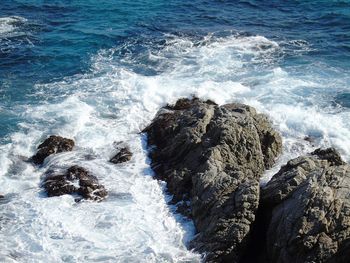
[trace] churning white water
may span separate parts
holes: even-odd
[[[7,197],[0,203],[0,235],[1,243],[0,262],[200,262],[200,256],[188,250],[185,245],[195,234],[192,222],[173,212],[173,208],[167,205],[168,196],[164,192],[165,186],[153,179],[147,158],[146,137],[139,133],[152,119],[159,108],[167,103],[173,103],[180,97],[194,95],[204,99],[211,99],[220,104],[237,101],[253,105],[258,111],[268,114],[277,130],[281,132],[284,142],[284,152],[276,167],[265,176],[265,182],[281,164],[291,158],[320,146],[336,146],[346,160],[350,161],[350,110],[337,107],[332,108],[324,106],[328,98],[320,94],[331,85],[333,90],[344,87],[346,79],[333,81],[316,72],[323,69],[321,64],[310,69],[310,74],[301,75],[294,72],[294,68],[282,68],[279,63],[286,51],[281,43],[277,43],[260,36],[233,36],[222,38],[208,37],[200,41],[169,36],[165,44],[157,50],[149,49],[146,61],[153,61],[156,74],[141,74],[127,66],[136,58],[125,56],[124,61],[119,61],[115,55],[121,49],[102,50],[92,58],[91,73],[69,77],[59,82],[36,86],[36,97],[43,99],[39,105],[16,106],[13,111],[27,121],[20,123],[20,131],[10,135],[9,142],[0,146],[0,189]],[[109,192],[108,198],[100,203],[88,202],[75,203],[74,197],[68,195],[59,197],[47,198],[40,187],[41,177],[50,166],[67,167],[72,164],[78,164],[86,168],[96,175]],[[47,158],[42,168],[38,168],[22,161],[22,156],[31,156],[40,142],[52,133],[74,139],[77,145],[73,152],[59,154]],[[115,165],[107,161],[124,144],[129,145],[134,155],[130,163]],[[297,42],[295,52],[303,52],[309,48],[305,42]],[[312,144],[304,140],[304,136],[311,136],[315,139]],[[286,48],[295,44],[289,42]]]
[[[8,17],[0,17],[0,38],[10,36],[10,33],[15,31],[23,24],[28,20],[24,18],[17,16],[12,16]]]

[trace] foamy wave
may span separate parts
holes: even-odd
[[[2,34],[5,35],[16,30],[18,27],[19,26],[27,21],[25,18],[16,16],[12,16],[8,17],[0,17],[0,37]]]

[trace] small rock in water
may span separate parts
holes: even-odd
[[[90,174],[87,170],[81,167],[77,166],[71,166],[65,174],[53,175],[48,175],[43,182],[43,186],[47,193],[49,197],[62,195],[67,194],[76,194],[80,195],[85,199],[89,199],[97,201],[100,201],[106,197],[108,193],[103,185],[99,184],[98,179],[94,176]]]
[[[85,155],[84,156],[85,160],[92,160],[96,159],[96,156],[93,154],[87,154]]]
[[[131,160],[132,154],[128,147],[125,147],[121,149],[115,156],[110,159],[110,163],[111,162],[115,164],[126,162]]]
[[[303,139],[313,145],[315,142],[315,138],[311,136],[305,136]]]
[[[5,196],[1,194],[0,193],[0,198],[4,198]]]
[[[31,161],[35,164],[39,165],[43,163],[46,157],[47,157],[52,154],[63,152],[72,151],[73,148],[75,144],[73,140],[65,138],[58,136],[52,135],[43,142],[43,143],[38,146],[38,150],[36,154],[32,157],[31,156]]]

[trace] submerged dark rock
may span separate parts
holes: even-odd
[[[64,138],[60,136],[51,135],[50,137],[46,139],[43,143],[38,146],[38,150],[36,154],[32,157],[31,156],[31,161],[35,164],[39,165],[43,163],[46,157],[47,157],[52,154],[63,152],[72,151],[72,150],[74,146],[74,141],[70,139]]]
[[[311,154],[321,160],[327,160],[330,166],[337,165],[342,165],[346,163],[342,160],[342,159],[339,153],[333,148],[321,149],[319,148],[312,152]]]
[[[316,138],[312,136],[306,136],[302,139],[308,142],[312,145],[314,145],[314,144],[316,140]]]
[[[246,249],[250,239],[251,226],[254,221],[259,202],[259,178],[266,168],[270,168],[281,151],[282,143],[280,135],[272,129],[270,122],[265,115],[257,114],[254,108],[242,104],[236,103],[219,106],[211,101],[204,101],[194,98],[192,99],[181,99],[173,106],[167,106],[160,111],[153,121],[144,131],[148,133],[149,144],[157,147],[151,154],[152,165],[157,177],[167,182],[169,192],[173,194],[173,202],[181,202],[180,211],[190,211],[198,233],[191,246],[198,251],[207,253],[206,262],[238,262]],[[183,205],[186,201],[190,203],[189,207]]]
[[[110,163],[111,162],[115,164],[126,162],[130,161],[132,157],[132,153],[128,147],[123,147],[125,148],[120,149],[120,151],[114,156],[110,159]]]
[[[324,150],[318,149],[309,155],[296,158],[290,161],[284,166],[280,170],[262,190],[261,198],[262,206],[266,210],[262,211],[268,219],[265,226],[266,230],[266,247],[265,251],[267,262],[299,263],[304,262],[349,262],[350,254],[350,166],[343,161],[335,149],[330,148]]]
[[[62,195],[67,194],[76,194],[81,196],[85,199],[89,199],[97,201],[101,201],[106,197],[108,193],[103,185],[99,184],[98,180],[95,176],[91,174],[85,169],[81,167],[77,166],[72,166],[63,174],[55,174],[49,173],[45,179],[44,178],[43,186],[49,197]]]

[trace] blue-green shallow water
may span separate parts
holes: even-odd
[[[174,262],[198,261],[200,257],[186,249],[185,244],[193,235],[193,228],[190,222],[172,214],[165,202],[161,187],[147,175],[151,175],[144,150],[144,138],[137,134],[152,118],[159,107],[181,96],[195,95],[222,103],[233,101],[245,102],[268,114],[284,140],[284,152],[275,169],[286,160],[320,146],[335,146],[346,160],[350,159],[350,1],[115,1],[14,1],[2,0],[0,9],[0,192],[8,195],[8,202],[2,205],[0,227],[1,244],[0,261],[39,262],[44,260],[52,262]],[[108,188],[110,196],[104,203],[75,205],[72,197],[44,198],[40,190],[40,176],[50,167],[61,167],[78,163],[92,170]],[[44,166],[38,169],[22,162],[20,156],[30,156],[43,138],[52,133],[73,138],[77,144],[75,151],[50,158]],[[122,167],[113,167],[105,162],[115,151],[117,141],[129,143],[135,153],[134,161]],[[315,141],[312,145],[302,139],[311,135]],[[96,157],[90,162],[83,157],[88,153]]]

